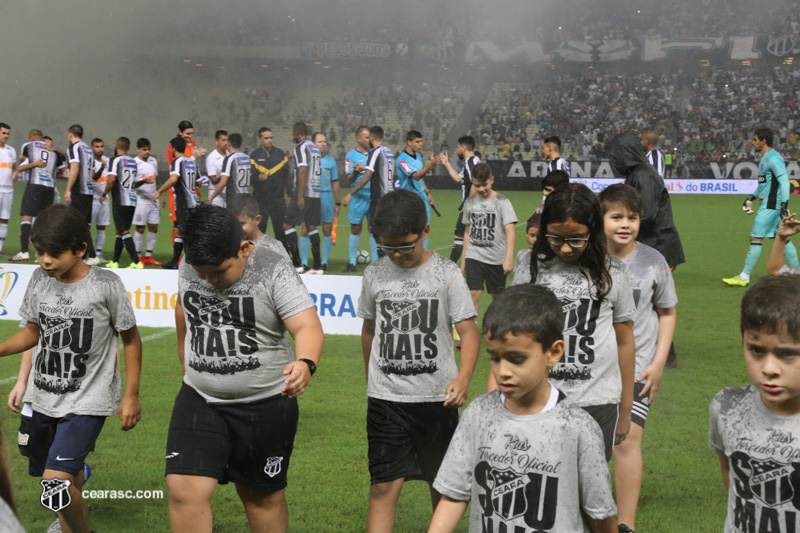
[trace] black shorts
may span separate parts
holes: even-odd
[[[650,404],[649,399],[649,393],[643,397],[639,396],[644,388],[646,383],[638,381],[634,383],[634,395],[631,416],[631,421],[641,427],[644,428],[649,411]]]
[[[69,414],[61,418],[55,418],[39,413],[34,410],[30,425],[28,446],[29,474],[35,477],[41,477],[45,469],[57,470],[75,475],[83,471],[84,462],[89,453],[94,450],[95,443],[102,429],[106,418],[102,416],[79,415]]]
[[[18,447],[21,455],[25,457],[29,456],[28,448],[32,423],[32,416],[21,415],[20,425],[18,431]]]
[[[304,201],[303,220],[306,226],[319,226],[321,223],[321,198],[305,197]]]
[[[83,215],[87,222],[87,224],[90,224],[92,217],[92,210],[94,197],[90,194],[87,194],[74,193],[71,195],[72,207],[78,210]]]
[[[221,483],[233,482],[254,490],[272,492],[286,488],[287,474],[298,422],[298,400],[279,395],[255,402],[226,405],[210,405],[191,387],[184,383],[176,399],[169,428],[166,452],[166,474],[200,475],[216,479]]]
[[[293,227],[301,225],[304,221],[303,213],[302,213],[297,205],[296,199],[292,198],[287,208],[285,217],[284,221],[284,225],[292,226]]]
[[[582,408],[597,421],[602,431],[605,449],[605,457],[608,462],[612,457],[615,440],[619,411],[619,404],[604,404],[606,405],[588,406]]]
[[[113,218],[115,226],[117,232],[125,231],[129,231],[132,224],[135,210],[135,206],[127,206],[113,205]]]
[[[460,211],[455,228],[454,235],[455,237],[463,239],[466,229],[466,227],[463,222],[463,212]]]
[[[182,203],[175,202],[175,216],[174,227],[181,231],[185,230],[185,225],[191,210]],[[115,217],[115,224],[116,222],[116,215]]]
[[[25,188],[22,198],[20,216],[24,216],[37,217],[40,211],[52,205],[54,201],[54,188],[42,185],[28,183]]]
[[[476,291],[483,290],[485,284],[487,292],[492,295],[501,293],[506,288],[506,280],[507,274],[505,274],[502,265],[490,265],[474,259],[467,258],[465,264],[465,271],[469,290]]]
[[[441,402],[417,403],[404,403],[368,398],[367,423],[369,469],[372,484],[389,482],[397,479],[434,481],[458,423],[458,409],[444,407]]]

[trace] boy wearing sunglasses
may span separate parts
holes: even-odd
[[[367,532],[372,533],[393,530],[399,496],[405,479],[422,479],[429,483],[434,509],[441,495],[431,487],[458,422],[458,407],[463,406],[468,396],[468,386],[478,357],[479,337],[469,291],[456,265],[448,259],[424,248],[423,242],[430,234],[425,205],[419,196],[407,190],[395,190],[382,197],[378,203],[373,221],[373,231],[379,236],[380,248],[385,256],[365,268],[358,314],[364,320],[362,328],[362,348],[368,385],[367,427],[369,467],[371,479]],[[451,326],[454,322],[462,344],[460,371],[455,361]]]

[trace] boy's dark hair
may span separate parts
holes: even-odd
[[[547,173],[542,182],[542,188],[549,187],[555,189],[559,187],[570,183],[569,176],[565,171],[561,170],[554,170]]]
[[[406,142],[410,142],[422,137],[422,133],[416,130],[411,130],[407,132],[406,137]]]
[[[549,244],[546,235],[548,225],[564,222],[569,219],[588,228],[589,235],[585,250],[577,260],[577,264],[596,290],[598,300],[605,298],[611,288],[612,280],[606,265],[606,239],[604,231],[603,218],[599,202],[596,197],[587,186],[577,183],[571,183],[553,190],[544,204],[540,226],[542,231],[533,248],[533,258],[530,266],[531,282],[536,283],[540,261],[546,264],[551,263],[556,256]]]
[[[382,127],[378,126],[374,126],[369,129],[370,135],[376,139],[381,140],[383,140],[384,136],[384,131]]]
[[[127,152],[130,148],[130,142],[129,138],[123,136],[117,139],[115,144],[115,148],[121,150],[125,151]]]
[[[607,212],[612,205],[621,205],[629,211],[638,215],[643,214],[643,205],[641,196],[639,192],[631,186],[623,183],[611,185],[604,189],[598,196],[603,214]]]
[[[202,204],[190,211],[183,234],[187,263],[194,265],[219,265],[226,260],[237,256],[244,236],[240,221],[229,209],[207,204]]]
[[[461,137],[457,139],[457,144],[464,146],[468,151],[474,151],[475,142],[473,137],[467,135]]]
[[[473,181],[476,181],[480,183],[484,183],[488,181],[492,176],[492,171],[490,166],[486,163],[478,163],[473,170],[472,177]]]
[[[796,342],[800,342],[800,275],[783,275],[775,277],[763,277],[747,291],[741,303],[741,320],[740,325],[742,334],[749,332],[780,334],[785,331]]]
[[[177,136],[170,140],[170,146],[180,154],[184,154],[186,150],[186,142],[181,136]]]
[[[306,124],[302,122],[297,122],[299,123],[295,123],[292,130],[294,134],[300,135],[304,136],[304,137],[308,135],[308,129]]]
[[[90,144],[93,145],[96,143],[103,143],[105,142],[101,139],[99,138],[95,138],[93,139],[92,139]],[[1,125],[0,127],[2,127]]]
[[[64,205],[53,205],[41,211],[34,222],[30,235],[30,240],[33,245],[53,252],[63,252],[69,250],[77,253],[82,244],[88,245],[91,240],[91,236],[88,224],[83,215],[75,208]]]
[[[220,130],[222,129],[215,131],[215,137],[214,135],[215,140],[219,140],[221,136],[227,136],[228,134],[229,133],[225,130]]]
[[[143,149],[143,148],[151,146],[151,141],[147,138],[142,137],[137,140],[137,149]]]
[[[546,138],[545,138],[543,142],[548,143],[555,144],[560,150],[561,146],[561,141],[559,137],[557,136],[551,136]]]
[[[243,139],[241,134],[237,133],[233,133],[229,135],[228,140],[229,143],[232,148],[238,149],[241,147]]]
[[[548,350],[556,340],[563,340],[564,317],[562,304],[551,290],[544,286],[531,284],[523,284],[510,287],[495,297],[484,315],[481,332],[493,339],[503,339],[509,334],[530,336],[535,341],[541,344],[543,349]]]
[[[185,121],[181,121],[178,125],[179,132],[183,132],[187,129],[194,129],[192,124],[190,121],[184,120]]]
[[[541,213],[535,211],[529,218],[526,223],[526,231],[532,227],[539,227],[541,220]]]
[[[767,146],[772,147],[773,140],[774,134],[772,130],[768,128],[759,128],[754,132],[754,136],[763,141],[765,141]]]
[[[249,218],[253,219],[260,214],[259,206],[255,198],[250,193],[238,193],[234,198],[230,208],[235,216],[245,215]]]
[[[421,234],[427,224],[427,214],[424,203],[416,193],[402,189],[398,189],[383,196],[378,202],[373,221],[374,231],[378,234],[400,235]]]
[[[82,139],[84,132],[83,128],[82,126],[78,124],[74,124],[68,128],[68,132],[72,134],[74,136],[80,139]]]

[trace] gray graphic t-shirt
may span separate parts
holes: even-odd
[[[477,194],[470,197],[464,202],[463,211],[463,223],[469,226],[467,241],[466,258],[477,260],[488,265],[501,265],[505,259],[507,242],[505,231],[505,225],[517,222],[517,218],[510,200],[504,196],[498,193],[494,197],[483,199]]]
[[[512,283],[512,286],[530,282],[530,265],[532,254],[532,249],[530,247],[519,250],[515,259]]]
[[[120,377],[117,356],[117,332],[129,330],[136,325],[133,309],[120,278],[111,271],[92,267],[84,278],[74,283],[67,284],[50,277],[40,268],[34,271],[19,312],[22,319],[39,324],[40,339],[32,367],[34,387],[33,410],[52,417],[63,417],[69,414],[108,416],[117,414],[121,399]]]
[[[622,260],[627,268],[636,308],[633,324],[636,352],[636,376],[640,375],[652,362],[655,354],[659,327],[657,308],[663,309],[675,306],[678,301],[672,274],[666,261],[662,254],[653,248],[638,242],[635,252]]]
[[[285,378],[282,374],[284,367],[295,359],[284,326],[285,319],[314,306],[308,291],[289,261],[262,246],[257,246],[248,258],[242,277],[227,289],[219,290],[197,277],[193,269],[184,261],[180,267],[178,287],[187,329],[184,352],[186,373],[183,381],[193,388],[210,404],[229,404],[255,401],[279,395]]]
[[[359,318],[376,320],[375,331],[369,363],[368,397],[399,402],[444,402],[447,385],[459,374],[453,350],[452,324],[477,316],[467,286],[457,265],[435,252],[423,265],[411,270],[395,267],[387,256],[365,268],[358,311]]]
[[[730,464],[727,515],[724,532],[774,531],[787,532],[800,530],[800,415],[784,417],[771,412],[763,403],[758,389],[751,385],[726,388],[716,394],[710,405],[709,447],[717,454],[727,456]]]
[[[616,515],[616,510],[600,427],[588,414],[563,397],[552,409],[535,415],[516,415],[505,409],[500,391],[493,391],[477,398],[465,409],[433,485],[442,494],[460,501],[471,500],[469,533],[483,533],[487,531],[520,531],[591,532],[581,513],[596,519],[603,519]]]
[[[276,239],[264,233],[262,237],[256,244],[257,246],[261,246],[276,253],[285,259],[290,260],[289,255],[282,243]]]
[[[619,403],[622,388],[614,323],[626,322],[634,318],[635,306],[625,267],[618,259],[609,256],[607,265],[612,279],[612,288],[602,301],[598,301],[596,289],[578,266],[566,263],[555,257],[549,265],[540,263],[538,276],[536,283],[550,288],[562,303],[565,316],[564,336],[565,354],[559,362],[550,372],[550,381],[580,407]]]

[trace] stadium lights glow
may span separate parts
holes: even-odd
[[[191,59],[185,59],[184,62],[189,63],[193,62],[192,61]]]
[[[261,68],[268,68],[268,65],[264,64],[263,65],[262,63]]]
[[[328,65],[323,65],[323,68],[326,69],[330,68],[330,66]]]
[[[314,65],[321,65],[321,62],[317,61],[313,62]]]
[[[744,60],[746,61],[742,61],[742,65],[749,66],[751,65],[751,61]]]
[[[198,67],[202,67],[205,66],[201,63],[196,63],[195,66]]]

